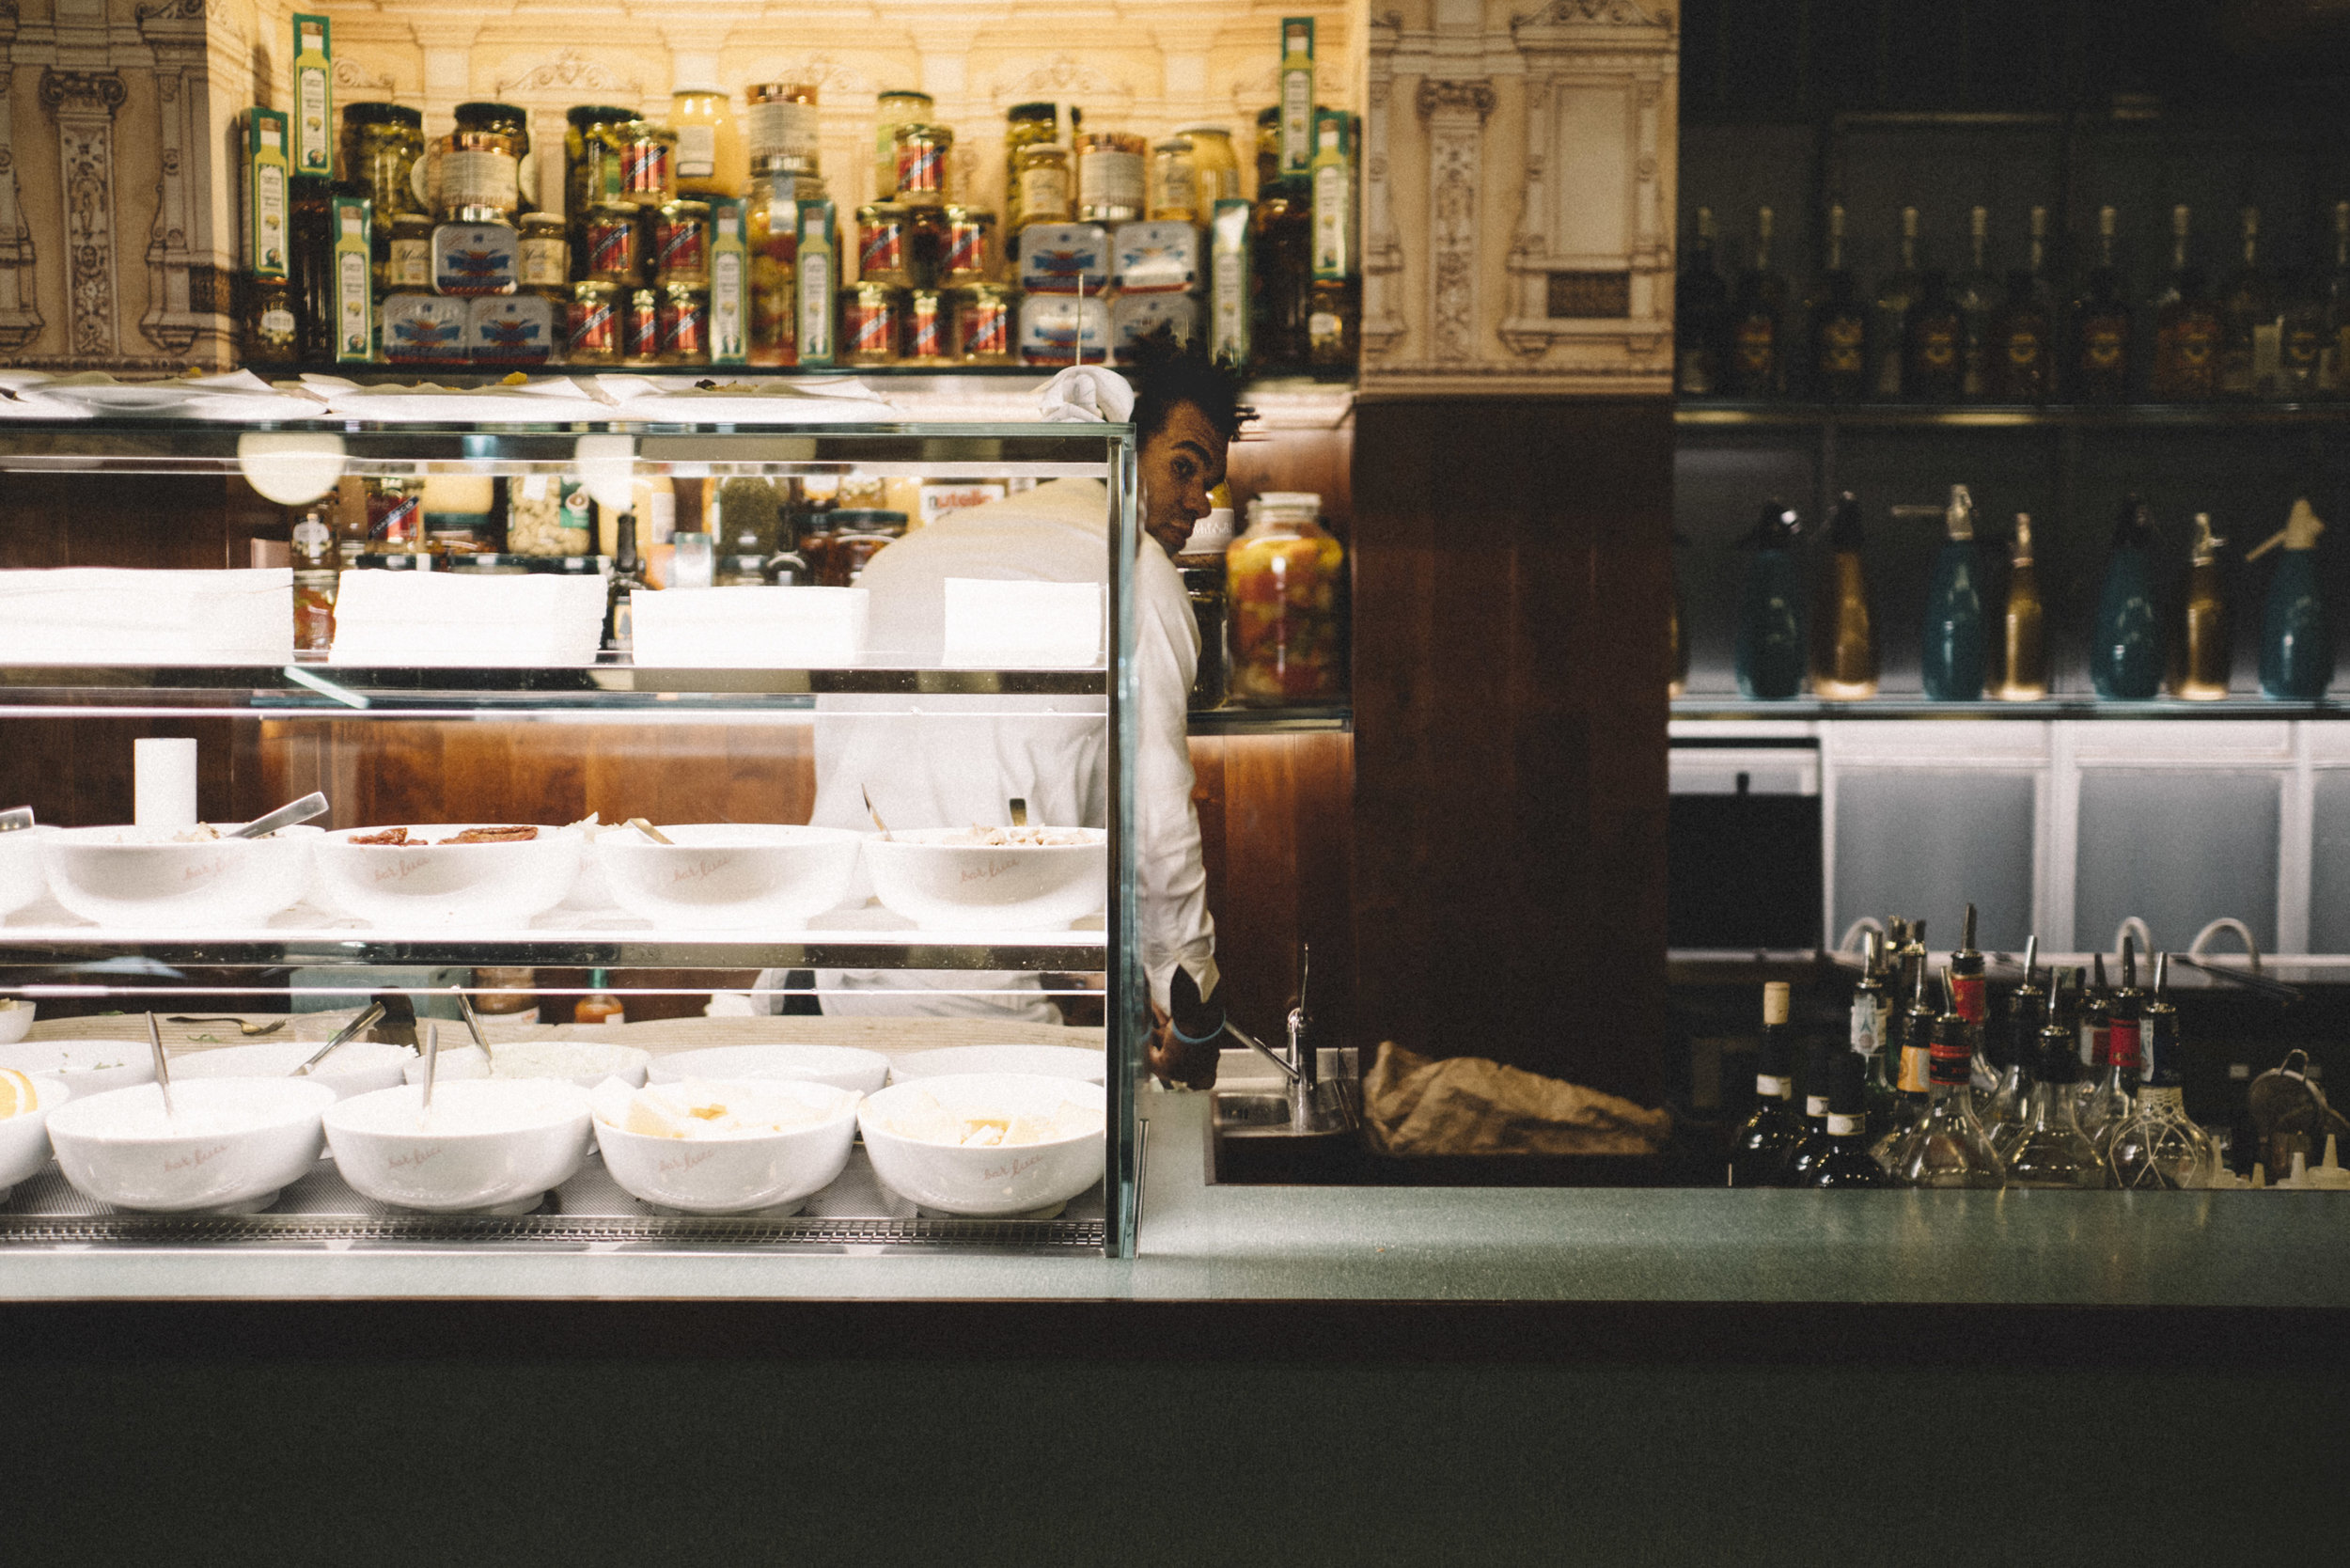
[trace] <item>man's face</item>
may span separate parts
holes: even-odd
[[[1224,480],[1228,445],[1225,438],[1194,404],[1181,402],[1142,447],[1138,458],[1145,531],[1171,556],[1178,555],[1196,523],[1212,510],[1208,493]]]

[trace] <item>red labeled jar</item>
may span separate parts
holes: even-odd
[[[857,208],[855,215],[859,243],[858,281],[904,289],[913,286],[915,262],[912,214],[907,208],[895,204],[869,204]]]
[[[621,346],[624,357],[629,363],[645,364],[658,363],[660,356],[660,292],[652,288],[640,288],[629,291],[625,307],[620,316]]]
[[[899,125],[894,132],[896,201],[908,206],[939,206],[947,200],[948,176],[948,164],[955,137],[951,129],[938,125],[915,123]]]
[[[959,207],[948,207],[943,212],[946,232],[940,276],[945,283],[960,286],[988,282],[995,276],[995,216],[992,212]]]
[[[898,345],[905,314],[905,291],[886,285],[861,283],[841,294],[841,316],[838,352],[843,364],[884,367],[898,362]]]
[[[664,287],[707,288],[709,280],[711,206],[704,200],[680,200],[664,205],[658,210],[652,224],[655,282]]]
[[[1015,363],[1016,314],[1011,290],[998,284],[979,284],[959,290],[952,313],[951,334],[956,358],[968,365],[1008,365]]]
[[[901,357],[908,362],[945,364],[950,359],[953,350],[949,328],[951,311],[946,296],[936,290],[915,290],[907,298]]]
[[[590,280],[573,284],[568,306],[567,322],[568,361],[575,365],[610,365],[619,361],[621,337],[619,287],[608,281]]]
[[[637,284],[641,274],[640,235],[637,207],[615,204],[593,207],[581,223],[581,269],[584,279],[626,287]]]
[[[656,208],[677,199],[677,136],[668,127],[639,119],[618,129],[619,147],[619,200],[635,206]]]
[[[706,290],[674,286],[663,290],[658,310],[660,358],[672,363],[707,364],[709,359],[709,309]]]

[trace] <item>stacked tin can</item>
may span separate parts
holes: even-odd
[[[383,356],[396,363],[545,364],[559,340],[562,258],[548,255],[549,243],[561,246],[560,224],[538,215],[526,114],[515,105],[476,101],[457,105],[453,132],[425,143],[416,137],[412,111],[396,129],[407,133],[408,186],[421,211],[397,211],[384,225],[379,258]],[[385,132],[395,121],[375,105],[347,105],[346,144],[374,148],[367,176],[379,191],[397,188],[402,137]]]

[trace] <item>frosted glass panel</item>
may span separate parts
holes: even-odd
[[[2034,778],[2029,775],[1945,770],[1854,768],[1840,771],[1837,781],[1833,941],[1859,916],[1925,917],[1929,922],[1929,941],[1937,948],[1954,945],[1965,902],[1979,905],[1978,947],[1990,950],[2020,951],[2030,930],[2033,882]]]
[[[2350,773],[2322,769],[2313,774],[2313,820],[2309,946],[2311,952],[2350,954]]]
[[[2273,773],[2087,770],[2081,775],[2074,942],[2085,951],[2110,948],[2122,919],[2134,914],[2145,919],[2157,948],[2184,949],[2205,922],[2225,915],[2244,919],[2265,952],[2275,950],[2281,779]]]

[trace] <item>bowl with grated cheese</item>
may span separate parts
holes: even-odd
[[[593,1090],[595,1134],[607,1169],[620,1186],[641,1201],[691,1214],[791,1214],[839,1176],[849,1158],[856,1129],[857,1091],[814,1083],[776,1080],[689,1078],[634,1089],[614,1079]]]
[[[925,1209],[949,1215],[1048,1217],[1103,1178],[1106,1100],[1103,1086],[1071,1078],[1003,1073],[936,1075],[893,1086],[865,1100],[858,1121],[873,1167],[884,1185]]]

